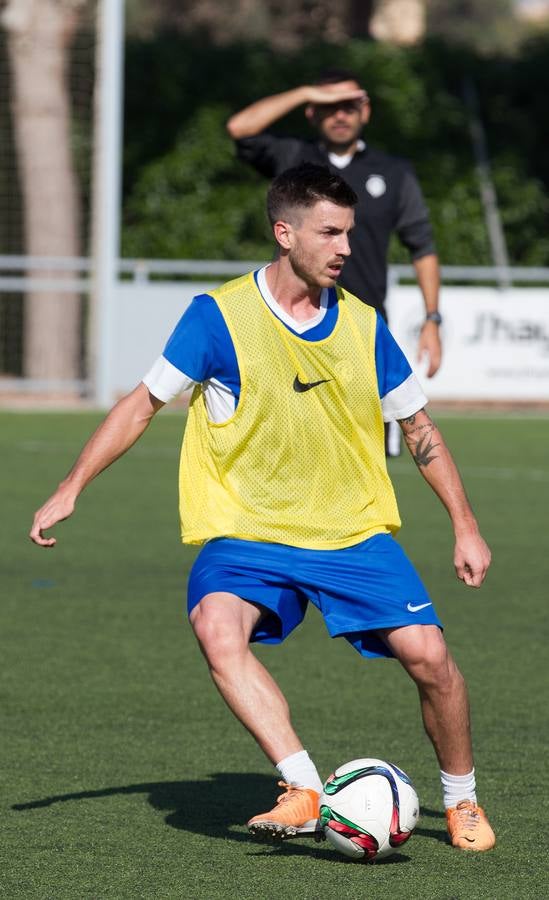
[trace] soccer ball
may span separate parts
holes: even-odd
[[[369,861],[389,856],[410,838],[419,818],[419,800],[411,781],[407,775],[395,765],[378,759],[363,758],[351,761],[339,767],[326,781],[320,801],[320,823],[329,842],[341,853],[356,860]]]

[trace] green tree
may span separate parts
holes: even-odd
[[[483,53],[516,48],[527,29],[517,20],[512,0],[444,0],[431,0],[426,6],[427,17],[426,26],[427,34],[444,38],[449,43],[459,43],[471,46]]]
[[[224,133],[224,123],[228,115],[227,108],[213,106],[202,109],[191,124],[181,130],[172,151],[144,168],[126,208],[126,226],[123,233],[123,254],[130,257],[250,259],[266,259],[273,253],[263,209],[266,184],[257,178],[251,179],[235,165],[233,145]]]
[[[462,91],[464,73],[471,75],[477,87],[510,258],[515,265],[549,265],[549,250],[545,227],[549,198],[548,117],[544,114],[549,83],[549,40],[530,43],[519,56],[486,57],[472,50],[432,40],[420,47],[404,49],[367,41],[352,41],[336,51],[328,44],[312,45],[307,53],[280,54],[258,44],[209,47],[172,35],[128,44],[125,171],[124,252],[129,256],[176,258],[267,258],[272,246],[264,214],[266,183],[235,158],[234,149],[225,134],[224,123],[229,114],[252,100],[311,80],[321,67],[335,63],[355,69],[372,97],[373,117],[366,136],[372,144],[413,161],[429,205],[440,257],[444,263],[491,264],[491,260]],[[305,134],[308,129],[301,109],[276,127],[279,132]],[[393,261],[408,261],[407,253],[396,243],[390,252]]]

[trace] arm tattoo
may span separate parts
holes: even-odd
[[[429,417],[425,413],[426,421],[416,424],[416,414],[407,418],[399,420],[405,440],[415,462],[418,467],[427,467],[433,460],[437,458],[437,454],[432,451],[441,444],[433,442],[433,433],[436,427]]]
[[[418,468],[422,466],[427,467],[437,456],[431,452],[440,444],[434,444],[431,439],[431,435],[425,434],[419,440],[416,445],[415,450],[412,450],[412,454]]]

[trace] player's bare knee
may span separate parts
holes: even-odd
[[[202,651],[210,664],[214,664],[228,657],[239,653],[247,646],[247,642],[244,638],[241,629],[234,623],[210,608],[205,607],[203,610],[199,608],[191,620],[191,624]]]
[[[408,661],[407,668],[411,676],[419,687],[427,687],[436,686],[442,691],[451,690],[454,675],[457,670],[453,661],[448,652],[445,642],[441,640],[427,640],[423,642],[421,648],[417,648],[415,656]]]

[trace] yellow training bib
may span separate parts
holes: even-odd
[[[321,341],[309,342],[291,333],[267,307],[251,273],[226,284],[212,293],[234,342],[241,380],[241,391],[237,409],[228,421],[218,424],[209,421],[200,385],[193,392],[181,455],[180,472],[180,507],[183,542],[200,543],[219,536],[280,543],[304,548],[337,549],[355,544],[376,533],[399,530],[400,521],[394,493],[386,468],[383,424],[375,364],[376,311],[338,287],[338,318],[333,332]]]

